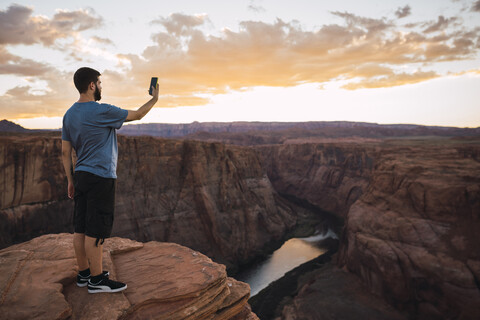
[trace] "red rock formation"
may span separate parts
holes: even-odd
[[[471,318],[480,314],[480,252],[478,248],[480,220],[480,150],[476,139],[423,141],[371,142],[358,145],[354,143],[302,143],[250,148],[230,146],[222,144],[141,137],[137,138],[120,138],[120,149],[117,212],[114,233],[144,241],[153,239],[181,243],[207,254],[218,261],[232,263],[244,262],[262,251],[266,243],[280,239],[295,222],[296,217],[289,205],[276,194],[275,188],[279,193],[345,218],[346,224],[339,255],[339,264],[360,277],[374,292],[385,297],[394,305],[416,316],[429,317],[458,317]],[[29,159],[37,156],[28,151],[35,148],[59,156],[59,147],[43,138],[29,138],[10,148],[12,138],[1,138],[0,143],[0,181],[3,185],[0,215],[0,240],[12,239],[12,230],[28,230],[31,221],[40,224],[44,221],[61,225],[63,214],[71,215],[63,207],[65,182],[59,159],[50,158],[48,167]],[[42,201],[37,190],[39,186],[47,190],[45,202],[33,203],[28,201]],[[49,218],[43,221],[36,206],[44,206]],[[16,184],[16,193],[6,190]],[[22,177],[28,177],[29,183],[22,183]],[[49,144],[47,151],[39,147]]]
[[[72,222],[73,208],[72,203],[66,200],[65,189],[65,176],[60,156],[61,150],[61,141],[47,134],[39,137],[33,137],[29,135],[5,136],[0,136],[0,248],[16,243],[28,240],[41,234],[59,232],[70,230]]]
[[[75,283],[77,268],[72,246],[72,234],[42,235],[30,241],[0,250],[0,318],[5,319],[158,319],[166,320],[181,319],[241,319],[258,319],[250,310],[247,301],[250,290],[248,285],[227,277],[225,267],[215,263],[200,253],[176,244],[151,242],[145,244],[122,238],[114,238],[106,240],[104,248],[104,269],[109,270],[111,278],[126,282],[129,288],[121,293],[89,295],[86,288],[78,288]]]
[[[347,218],[344,237],[341,242],[339,262],[362,279],[376,293],[387,298],[392,304],[421,318],[448,318],[477,319],[480,315],[480,251],[478,247],[480,240],[480,199],[480,147],[476,145],[456,145],[451,143],[443,145],[425,145],[420,147],[384,148],[373,171],[371,182],[365,194],[351,206]]]
[[[304,143],[300,144],[291,144],[256,147],[262,157],[262,161],[274,188],[281,194],[291,196],[311,204],[324,211],[333,213],[341,217],[345,217],[350,207],[362,194],[368,185],[370,177],[378,151],[378,146],[371,144],[358,145],[351,143]]]
[[[407,318],[380,298],[368,292],[364,285],[359,279],[352,274],[337,268],[331,265],[327,265],[322,268],[315,271],[307,276],[304,276],[304,282],[299,284],[298,294],[294,298],[281,308],[281,320],[331,320],[335,319],[350,320],[364,319],[373,320],[401,320]]]
[[[121,139],[119,148],[122,155],[119,164],[119,175],[116,222],[114,231],[116,235],[133,237],[140,241],[155,240],[174,242],[194,248],[222,263],[229,264],[243,262],[262,253],[267,243],[281,240],[286,231],[295,225],[296,217],[294,212],[277,196],[260,164],[257,154],[251,149],[225,145],[218,143],[204,143],[189,141],[162,140],[144,137]]]
[[[215,143],[155,139],[147,137],[131,138],[120,137],[116,205],[116,217],[113,234],[142,241],[153,240],[175,242],[195,249],[230,267],[242,263],[264,253],[269,244],[279,243],[287,231],[295,225],[296,216],[289,205],[276,194],[254,150]],[[0,141],[0,186],[1,190],[0,207],[0,243],[2,247],[49,232],[71,231],[73,202],[66,199],[66,181],[60,156],[61,143],[59,138],[27,136],[21,140],[14,137],[3,137]]]

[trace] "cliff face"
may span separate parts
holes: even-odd
[[[408,141],[404,140],[351,143],[343,142],[304,143],[300,140],[290,144],[249,147],[242,147],[195,141],[120,137],[116,218],[114,226],[114,235],[145,241],[154,240],[176,242],[207,254],[215,260],[230,265],[246,262],[262,252],[267,244],[281,240],[287,230],[296,224],[298,207],[283,198],[314,210],[330,212],[346,220],[338,256],[338,265],[356,275],[374,292],[386,298],[391,304],[416,316],[427,317],[473,318],[480,313],[480,252],[478,248],[480,223],[480,143],[476,139]],[[49,232],[70,231],[73,202],[65,199],[66,182],[60,160],[60,140],[49,138],[25,138],[21,141],[5,137],[0,139],[0,189],[0,239],[4,247],[21,238]]]
[[[257,147],[274,188],[282,195],[309,203],[322,210],[330,212],[346,219],[338,257],[339,266],[357,275],[371,291],[385,298],[396,307],[418,317],[435,318],[477,318],[480,313],[480,252],[478,245],[480,237],[480,147],[474,140],[411,140],[356,144],[348,143],[307,143]],[[307,296],[314,296],[308,284],[298,290],[303,296],[294,299],[295,308],[286,309],[282,319],[295,319],[290,311],[300,307]],[[322,275],[312,275],[310,282],[320,282]]]
[[[335,214],[341,218],[345,217],[350,207],[363,193],[368,185],[375,160],[379,153],[379,147],[372,144],[357,145],[350,143],[304,143],[300,144],[291,144],[256,147],[261,157],[273,186],[281,194],[295,198],[302,202],[307,202],[322,210]]]
[[[287,230],[295,225],[296,215],[275,192],[264,170],[261,166],[256,152],[252,149],[225,145],[218,143],[205,143],[189,141],[162,140],[144,137],[120,139],[119,179],[117,194],[117,206],[115,234],[121,236],[129,236],[141,241],[152,240],[168,241],[182,244],[200,251],[220,262],[228,264],[248,261],[252,257],[262,253],[266,244],[281,240]]]
[[[211,143],[155,139],[146,137],[136,138],[120,137],[116,202],[116,214],[113,235],[131,238],[142,241],[154,240],[175,242],[196,249],[229,266],[244,263],[262,253],[267,245],[281,241],[286,231],[295,225],[296,217],[291,205],[279,197],[273,189],[260,163],[256,152],[250,149]],[[0,141],[0,158],[1,196],[0,200],[1,242],[2,247],[46,233],[71,231],[73,201],[66,199],[66,180],[61,161],[61,141],[57,138],[27,137],[20,139],[13,137],[3,137]]]
[[[61,151],[61,140],[48,137],[12,136],[10,137],[0,137],[0,248],[16,243],[28,240],[42,234],[60,232],[70,230],[73,211],[72,203],[66,200],[65,191],[65,177],[60,157]]]
[[[120,238],[111,238],[104,246],[103,260],[104,270],[110,271],[110,278],[125,282],[128,287],[125,291],[112,294],[89,295],[86,288],[76,287],[77,268],[72,245],[73,238],[71,234],[43,235],[25,243],[15,245],[0,251],[0,291],[0,318],[5,319],[160,319],[170,320],[179,319],[242,320],[246,319],[253,320],[258,319],[247,303],[250,290],[248,285],[226,276],[225,266],[214,263],[207,257],[190,249],[175,244],[154,242],[142,243]]]
[[[161,137],[179,137],[188,136],[203,139],[224,140],[229,140],[234,143],[245,141],[243,136],[250,135],[259,137],[266,136],[272,140],[275,135],[281,141],[282,137],[303,136],[343,137],[348,136],[374,137],[409,136],[427,136],[431,135],[448,136],[465,136],[476,135],[480,134],[480,128],[464,128],[429,126],[401,124],[384,125],[373,123],[338,121],[281,122],[241,122],[195,122],[187,124],[172,124],[160,123],[138,124],[127,124],[120,129],[120,134],[131,135],[145,135]]]
[[[421,318],[451,318],[474,319],[480,315],[480,232],[480,148],[478,144],[469,146],[451,145],[409,147],[385,149],[377,161],[367,190],[351,207],[348,213],[339,255],[339,264],[357,275],[375,292],[384,297],[395,306]]]

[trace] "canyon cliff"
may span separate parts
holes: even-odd
[[[443,138],[428,137],[388,139],[371,134],[371,138],[322,136],[307,137],[309,132],[290,130],[289,136],[277,132],[241,135],[199,135],[195,138],[209,141],[169,140],[147,137],[120,137],[116,217],[113,234],[141,241],[157,240],[180,243],[208,255],[218,262],[233,266],[247,262],[275,247],[298,222],[300,214],[307,211],[336,218],[344,224],[341,234],[339,251],[334,259],[337,266],[358,277],[368,289],[412,317],[476,319],[480,314],[480,239],[477,231],[480,227],[480,141],[479,137]],[[43,233],[70,231],[72,203],[64,197],[66,184],[59,156],[59,137],[0,137],[1,184],[0,210],[2,247]],[[296,291],[279,315],[284,319],[295,319],[288,313],[303,307],[302,301],[313,301],[321,298],[312,284],[323,282],[321,272],[312,272]],[[248,147],[223,144],[224,138],[228,142],[253,145]]]
[[[358,276],[370,291],[386,299],[389,303],[412,317],[435,319],[477,319],[480,315],[480,250],[478,246],[480,240],[480,139],[441,139],[423,138],[417,139],[383,140],[378,142],[348,143],[343,142],[323,143],[286,144],[278,146],[257,146],[273,186],[281,194],[313,205],[320,211],[332,213],[345,221],[336,263],[342,269]],[[294,298],[276,315],[283,319],[296,319],[295,314],[304,314],[306,319],[318,319],[308,316],[309,303],[325,295],[324,290],[314,289],[316,283],[323,283],[326,273],[312,272],[295,291]],[[331,319],[324,314],[320,319]]]
[[[480,233],[480,145],[459,144],[451,142],[437,145],[413,145],[384,149],[376,162],[367,191],[349,208],[339,255],[338,264],[359,276],[372,291],[384,297],[399,309],[406,310],[420,318],[478,319],[480,313]]]
[[[12,320],[29,319],[103,319],[151,319],[178,320],[182,319],[201,320],[259,320],[247,304],[250,289],[248,285],[227,276],[225,266],[215,263],[200,253],[176,244],[154,242],[142,243],[126,239],[114,237],[105,243],[103,255],[103,267],[110,272],[110,277],[127,283],[128,288],[120,293],[90,295],[85,288],[79,288],[76,284],[77,267],[72,245],[73,234],[56,234],[43,236],[0,250],[0,290],[1,294],[0,307],[0,318]]]
[[[158,240],[178,243],[199,251],[232,268],[264,254],[267,248],[279,245],[287,232],[296,225],[297,213],[296,206],[280,197],[272,187],[256,151],[246,148],[214,143],[157,139],[147,137],[135,138],[119,137],[118,176],[116,198],[116,210],[113,235],[144,241]],[[35,236],[47,233],[71,231],[73,201],[66,199],[66,180],[60,156],[61,144],[59,137],[46,136],[0,137],[0,213],[1,227],[0,243],[2,247],[30,239]]]

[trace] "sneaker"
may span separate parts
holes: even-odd
[[[79,274],[77,276],[77,286],[79,287],[83,287],[87,286],[88,282],[89,278],[90,280],[91,275],[89,275],[86,277],[84,277]],[[109,271],[103,271],[103,275],[108,278],[109,276]]]
[[[91,293],[98,293],[105,292],[110,293],[119,292],[124,290],[127,289],[127,285],[124,283],[112,280],[111,281],[108,277],[104,277],[97,283],[92,283],[91,279],[88,280],[88,292]]]

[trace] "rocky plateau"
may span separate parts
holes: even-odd
[[[72,245],[73,234],[56,234],[43,236],[0,250],[0,319],[44,319],[48,320],[61,319],[158,319],[171,320],[178,319],[259,320],[247,304],[250,289],[248,285],[227,276],[225,266],[212,262],[212,260],[200,253],[176,244],[155,242],[142,243],[127,239],[115,237],[104,243],[103,267],[110,272],[110,277],[127,283],[128,287],[125,291],[112,294],[89,294],[86,288],[79,288],[76,284],[76,275],[78,271]]]
[[[301,216],[307,213],[332,218],[336,221],[340,238],[338,253],[332,258],[336,267],[329,274],[340,282],[345,273],[358,279],[367,290],[387,302],[408,318],[449,319],[478,319],[480,315],[480,188],[480,136],[475,132],[470,136],[411,136],[376,134],[371,127],[362,126],[357,133],[335,137],[334,131],[289,128],[288,132],[208,134],[198,134],[187,139],[168,139],[148,137],[119,137],[119,156],[116,217],[113,235],[143,242],[152,240],[177,243],[192,248],[231,268],[247,263],[273,249],[298,225]],[[3,248],[45,233],[71,232],[72,202],[65,197],[66,182],[60,160],[60,140],[57,135],[0,135],[0,243]],[[279,319],[293,319],[310,307],[304,301],[317,301],[326,292],[320,290],[327,272],[309,272],[298,285],[275,316]]]

